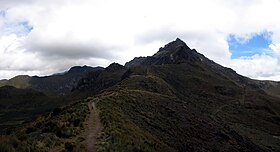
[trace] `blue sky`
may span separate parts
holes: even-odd
[[[18,23],[14,26],[18,26],[19,29],[20,27],[20,31],[19,31],[16,33],[20,35],[18,36],[23,36],[28,34],[29,33],[33,30],[33,26],[28,23],[30,22],[24,21]]]
[[[26,20],[16,21],[7,21],[7,16],[6,18],[7,11],[3,10],[0,10],[0,19],[1,17],[2,19],[2,31],[4,31],[3,34],[7,35],[12,33],[17,35],[19,37],[24,36],[31,32],[33,30],[33,26],[27,21]],[[0,20],[1,22],[1,19]]]
[[[5,17],[6,13],[6,11],[0,10],[0,17]]]
[[[10,23],[5,23],[3,27],[2,28],[4,32],[4,34],[6,34],[7,35],[12,33],[17,35],[19,37],[25,36],[33,30],[33,26],[32,26],[26,21],[20,21],[22,22]]]
[[[272,42],[271,40],[272,32],[268,32],[267,31],[256,34],[252,34],[249,38],[245,38],[239,37],[233,34],[230,34],[228,37],[227,41],[229,45],[229,50],[230,50],[232,54],[231,58],[234,59],[241,57],[245,57],[252,56],[256,54],[261,54],[272,55],[273,51],[269,48],[269,46]]]

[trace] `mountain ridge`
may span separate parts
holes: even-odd
[[[249,86],[262,89],[271,95],[278,96],[280,97],[280,82],[276,81],[266,80],[257,80],[253,79],[240,75],[230,68],[224,67],[214,62],[198,52],[194,49],[190,49],[185,42],[180,39],[181,38],[176,38],[176,40],[169,43],[159,49],[153,56],[141,57],[136,57],[132,60],[125,63],[124,67],[129,68],[135,67],[141,65],[150,65],[173,64],[177,64],[187,62],[201,62],[202,64],[206,64],[216,71],[238,83],[241,86],[249,85]],[[7,79],[0,80],[0,86],[8,85],[13,86],[17,88],[31,88],[51,95],[59,93],[62,95],[69,93],[71,90],[75,89],[78,82],[89,73],[105,69],[106,68],[100,67],[92,67],[88,66],[84,65],[85,66],[74,66],[70,68],[67,71],[47,76],[37,76],[19,75],[7,80]],[[72,82],[72,85],[65,86],[61,88],[61,85],[53,86],[49,87],[49,89],[42,86],[38,85],[42,79],[51,79],[54,77],[61,77],[66,76],[71,74],[75,75],[78,79],[67,81]],[[57,91],[50,91],[51,89]],[[110,64],[114,66],[114,63]],[[44,81],[44,86],[46,83]]]
[[[75,87],[78,81],[84,76],[88,73],[92,72],[93,71],[101,70],[104,68],[100,67],[90,67],[85,65],[83,66],[75,66],[71,67],[68,71],[47,76],[34,76],[22,75],[16,76],[8,80],[0,80],[0,86],[3,86],[8,85],[13,86],[17,88],[31,88],[38,91],[43,92],[48,95],[52,96],[61,95],[65,95],[70,93],[73,87]]]
[[[123,66],[117,63],[112,63],[108,67],[89,72],[82,76],[71,91],[69,98],[76,101],[73,97],[80,96],[82,100],[75,103],[76,106],[86,108],[88,104],[94,102],[99,113],[101,122],[104,128],[96,142],[97,149],[104,151],[275,151],[280,150],[279,138],[280,134],[279,128],[280,124],[280,103],[278,83],[276,82],[254,80],[240,75],[233,70],[222,66],[209,59],[195,50],[190,48],[181,39],[177,39],[160,48],[153,56],[136,58]],[[74,115],[61,111],[73,111],[75,106],[70,106],[56,109],[42,120],[33,122],[32,129],[27,128],[25,132],[26,140],[34,139],[34,134],[42,134],[47,132],[58,139],[63,143],[73,149],[82,142],[76,141],[72,144],[59,137],[72,134],[75,138],[83,134],[75,132],[68,132],[69,127],[49,120],[66,117],[65,121],[70,124],[78,124],[86,117],[85,112],[90,109],[85,109],[79,120],[76,121]],[[77,108],[75,116],[81,112]]]

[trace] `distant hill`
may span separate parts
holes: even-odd
[[[101,67],[95,67],[95,68],[87,66],[76,66],[71,68],[66,72],[60,74],[56,74],[49,76],[40,77],[36,76],[31,77],[26,75],[18,76],[15,77],[9,80],[0,80],[0,86],[4,86],[6,85],[13,86],[17,88],[31,88],[38,91],[43,92],[48,95],[55,96],[60,95],[64,95],[70,93],[72,89],[76,86],[78,81],[84,76],[90,72],[96,71],[99,70],[103,70],[103,68]]]
[[[76,88],[74,88],[74,90],[85,91],[90,91],[95,93],[99,93],[99,92],[112,86],[116,84],[121,81],[123,76],[127,69],[123,66],[117,63],[113,63],[111,64],[103,70],[100,70],[91,72],[88,74],[78,82]]]
[[[37,116],[50,109],[54,108],[55,103],[51,101],[47,96],[40,92],[36,91],[32,89],[18,89],[14,87],[10,86],[3,86],[5,87],[0,87],[0,122],[1,122],[0,126],[0,130],[5,128],[7,127],[20,125],[26,121],[34,119]],[[1,132],[4,130],[0,131]]]

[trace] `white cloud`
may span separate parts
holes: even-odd
[[[189,46],[204,54],[211,59],[223,65],[232,67],[240,73],[253,78],[272,79],[278,80],[279,71],[278,67],[280,56],[279,50],[280,42],[280,21],[277,16],[280,12],[280,0],[226,0],[176,0],[172,1],[162,0],[147,1],[149,0],[136,1],[122,0],[118,1],[110,0],[99,1],[95,0],[23,0],[1,0],[0,9],[6,13],[0,13],[0,78],[6,78],[19,74],[51,74],[68,68],[76,64],[98,65],[105,66],[114,61],[124,63],[136,56],[153,55],[162,45],[179,37],[186,41]],[[276,56],[258,55],[246,58],[231,59],[231,54],[226,40],[229,34],[233,34],[239,37],[242,42],[251,38],[253,34],[268,31],[273,32],[271,47]],[[18,34],[26,29],[21,26],[21,22],[28,22],[33,29],[29,34],[25,32]]]
[[[269,77],[271,77],[276,78],[274,77],[280,74],[280,70],[278,67],[278,62],[277,58],[276,58],[263,54],[260,55],[254,55],[250,57],[242,57],[235,59],[233,59],[230,66],[234,68],[239,73],[243,75],[245,75],[252,78],[265,80]]]

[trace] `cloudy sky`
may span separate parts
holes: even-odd
[[[123,64],[137,56],[145,56],[152,55],[157,52],[158,48],[178,37],[185,41],[189,47],[194,48],[199,52],[218,63],[232,68],[241,74],[252,78],[261,79],[280,80],[280,0],[171,0],[143,0],[139,1],[129,0],[0,0],[0,79],[26,74],[31,75],[46,75],[64,71],[75,65],[107,66],[112,62],[118,62]]]

